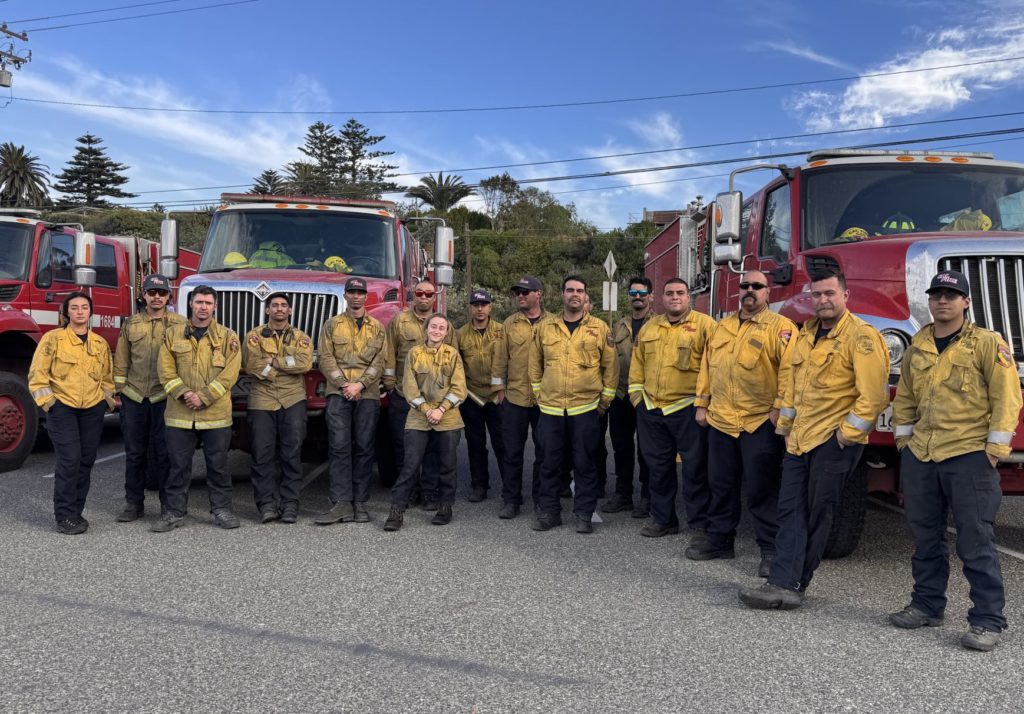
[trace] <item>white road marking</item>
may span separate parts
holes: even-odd
[[[123,457],[126,454],[123,451],[118,453],[101,458],[98,458],[93,464],[97,464]],[[51,473],[41,477],[45,479],[50,479],[54,478],[55,474]]]
[[[904,509],[873,497],[869,497],[867,501],[898,514],[905,515]],[[996,544],[996,550],[1008,556],[1024,561],[1024,553]],[[946,531],[955,535],[956,531],[953,527],[947,526]]]

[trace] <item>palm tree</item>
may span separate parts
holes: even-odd
[[[38,158],[28,153],[23,146],[16,146],[10,142],[5,142],[0,147],[0,207],[16,207],[39,206],[49,204],[48,183],[49,169],[41,163]]]
[[[436,178],[432,175],[428,175],[420,179],[421,185],[410,188],[406,193],[406,197],[420,200],[432,206],[437,212],[446,213],[462,199],[475,194],[474,190],[465,184],[460,176],[452,176],[444,177],[443,172],[439,172]]]

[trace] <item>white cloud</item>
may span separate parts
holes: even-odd
[[[790,41],[781,42],[777,41],[766,41],[755,44],[751,49],[766,49],[780,52],[828,66],[848,71],[857,72],[856,68],[849,64],[842,61],[819,53],[808,47],[802,46]]]
[[[1002,58],[1024,55],[1024,15],[1015,18],[1003,16],[999,23],[984,22],[988,31],[982,35],[955,26],[931,33],[926,40],[926,46],[916,51],[904,53],[864,72],[868,74],[908,71],[941,66],[949,69],[862,78],[853,82],[842,92],[832,93],[818,89],[797,92],[790,98],[788,108],[802,118],[808,131],[819,131],[860,128],[887,124],[907,117],[948,112],[982,94],[1022,83],[1022,61],[969,64]]]

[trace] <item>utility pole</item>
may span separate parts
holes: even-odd
[[[16,54],[13,40],[28,41],[28,33],[19,33],[9,29],[5,22],[0,27],[0,42],[6,38],[14,38],[7,41],[6,45],[0,45],[0,88],[10,88],[12,84],[12,74],[7,68],[8,63],[19,71],[22,65],[32,60],[31,50],[24,56]]]

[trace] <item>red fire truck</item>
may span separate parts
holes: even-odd
[[[389,201],[271,196],[248,194],[223,194],[210,226],[198,273],[182,281],[177,310],[186,315],[189,294],[199,284],[211,285],[217,292],[217,320],[244,337],[246,332],[266,321],[265,300],[274,292],[282,291],[292,296],[292,324],[309,334],[317,351],[321,328],[327,319],[345,310],[344,284],[351,275],[367,280],[367,312],[385,324],[409,302],[409,291],[421,277],[431,277],[440,287],[438,309],[444,310],[447,286],[452,283],[453,231],[441,224],[436,231],[434,266],[428,264],[427,255]],[[308,416],[307,445],[326,444],[324,418],[326,380],[316,368],[306,375]],[[243,420],[251,377],[243,375],[233,391],[235,422],[233,447],[248,448],[247,423]],[[381,473],[391,471],[384,465]]]
[[[811,153],[803,166],[759,165],[737,169],[730,177],[730,189],[706,207],[697,202],[647,244],[646,270],[659,292],[668,278],[679,274],[691,283],[695,308],[717,318],[738,309],[740,273],[755,268],[770,276],[770,307],[800,324],[814,315],[809,292],[809,274],[819,269],[839,269],[846,275],[850,293],[848,308],[877,328],[886,340],[891,359],[890,391],[894,392],[905,350],[914,334],[931,321],[925,291],[932,275],[942,269],[956,269],[969,276],[972,298],[970,320],[1002,334],[1012,349],[1020,374],[1024,379],[1024,165],[995,160],[990,154],[898,151],[830,150]],[[827,555],[836,558],[853,551],[861,535],[869,491],[899,495],[899,461],[892,436],[891,407],[880,416],[856,479],[851,479],[833,529]],[[999,465],[1004,494],[1024,494],[1024,429],[1020,427],[1012,443],[1014,453]],[[746,197],[733,189],[737,174],[766,169],[777,175],[761,189]]]
[[[95,236],[75,227],[45,222],[38,212],[25,209],[0,209],[0,245],[5,249],[0,261],[0,472],[14,470],[22,465],[33,447],[38,432],[39,415],[27,387],[27,373],[36,345],[43,334],[58,326],[59,306],[69,293],[84,287],[90,292],[94,304],[92,327],[115,349],[122,320],[137,311],[143,275],[156,271],[163,257],[173,256],[185,275],[198,268],[199,254],[189,251],[176,252],[176,244],[162,251],[156,242],[129,236]]]

